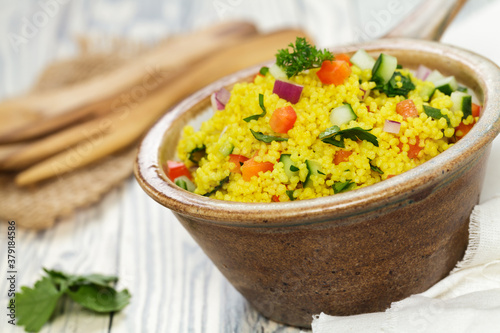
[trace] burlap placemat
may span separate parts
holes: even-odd
[[[60,177],[46,181],[32,187],[20,188],[14,184],[14,174],[0,173],[0,220],[15,220],[18,226],[33,229],[45,229],[51,227],[58,219],[72,214],[77,208],[86,207],[99,201],[105,193],[120,184],[133,173],[133,162],[136,152],[136,145],[124,150],[88,167],[71,172]],[[33,89],[39,91],[71,84],[105,72],[115,68],[131,57],[145,51],[144,47],[123,40],[113,40],[107,43],[107,50],[97,49],[86,39],[81,38],[79,42],[81,51],[78,56],[74,58],[56,62],[46,68]]]

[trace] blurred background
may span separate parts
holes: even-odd
[[[147,44],[151,44],[175,34],[186,32],[224,20],[244,19],[253,22],[264,32],[285,27],[300,27],[313,37],[318,45],[325,47],[363,41],[381,36],[396,24],[418,4],[420,0],[397,1],[391,0],[321,0],[317,1],[295,0],[169,0],[165,1],[151,0],[138,1],[128,0],[41,0],[37,1],[21,0],[16,1],[0,0],[0,76],[2,80],[0,87],[0,99],[28,89],[41,70],[51,61],[72,56],[78,53],[77,37],[82,36],[91,37],[97,49],[106,50],[106,40],[112,37],[119,37]],[[455,27],[463,24],[466,19],[495,0],[470,0],[454,22]],[[398,15],[391,14],[388,10],[395,2]]]
[[[61,269],[77,273],[97,272],[120,275],[120,287],[127,287],[133,295],[132,302],[125,310],[111,317],[96,316],[67,305],[58,310],[60,317],[44,328],[43,332],[255,332],[299,332],[267,320],[259,315],[223,277],[169,211],[159,206],[142,191],[131,176],[124,185],[112,191],[97,204],[62,219],[50,229],[44,231],[22,230],[18,235],[20,262],[18,285],[31,285],[40,275],[42,266]],[[163,40],[223,21],[246,20],[254,23],[262,33],[292,27],[302,29],[321,47],[363,42],[383,36],[417,7],[421,0],[166,0],[36,0],[0,0],[0,100],[29,91],[47,66],[56,61],[60,62],[77,57],[81,52],[82,42],[90,53],[110,53],[118,41],[127,43],[131,48],[152,47]],[[500,0],[469,0],[440,40],[484,55],[500,65],[500,45],[495,39],[500,29]],[[500,177],[496,177],[500,155],[499,139],[494,142],[481,200],[484,201],[497,194],[500,187]],[[0,283],[0,303],[6,304],[5,293],[6,281]],[[3,245],[0,249],[0,258],[6,258]],[[14,332],[22,332],[20,328],[8,327]],[[1,332],[5,323],[3,319],[0,325]],[[127,52],[127,48],[120,48],[120,52]]]

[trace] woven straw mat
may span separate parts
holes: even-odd
[[[12,174],[0,173],[0,220],[15,220],[18,226],[31,229],[45,229],[51,227],[60,218],[70,216],[77,208],[86,207],[99,201],[103,195],[121,183],[133,173],[133,162],[136,152],[136,145],[133,146],[89,166],[41,183],[35,186],[23,188],[18,187],[14,183]],[[33,90],[39,91],[74,83],[115,68],[132,56],[144,51],[139,45],[132,47],[124,41],[112,43],[113,52],[90,52],[88,40],[80,39],[81,51],[78,56],[72,59],[57,62],[50,65],[43,73]],[[122,52],[124,48],[128,52]]]

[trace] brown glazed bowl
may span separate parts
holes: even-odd
[[[395,56],[404,67],[415,68],[421,64],[456,77],[460,83],[469,87],[484,106],[480,120],[466,136],[446,151],[422,165],[395,177],[367,187],[327,197],[300,201],[276,203],[239,203],[211,199],[182,190],[166,178],[161,166],[164,161],[175,158],[177,144],[183,127],[209,113],[210,95],[215,90],[252,77],[261,67],[250,68],[224,78],[199,91],[178,105],[164,116],[145,137],[140,147],[135,167],[135,174],[140,185],[153,199],[171,210],[221,272],[250,303],[265,316],[275,321],[301,327],[310,327],[313,315],[322,312],[333,315],[349,315],[386,310],[393,302],[424,291],[448,274],[463,255],[467,245],[469,216],[480,195],[491,143],[500,130],[500,69],[489,60],[465,50],[434,42],[403,39],[392,39],[333,49],[332,52],[352,52],[361,47],[375,56],[382,51]]]

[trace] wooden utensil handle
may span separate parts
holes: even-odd
[[[21,141],[41,136],[68,125],[93,113],[102,113],[108,110],[99,103],[107,99],[111,99],[130,87],[142,84],[152,76],[159,75],[165,71],[177,69],[220,49],[237,43],[257,33],[255,26],[245,22],[229,22],[216,25],[206,29],[182,36],[172,38],[153,50],[137,58],[131,60],[113,71],[71,86],[33,94],[5,101],[0,107],[0,113],[15,112],[20,109],[24,110],[29,109],[45,115],[45,121],[30,122],[21,127],[12,128],[6,133],[0,134],[0,143],[7,143]]]
[[[82,167],[122,149],[137,141],[146,130],[169,108],[181,99],[198,89],[224,76],[232,73],[240,69],[272,59],[277,49],[285,47],[290,43],[295,41],[296,36],[306,37],[303,32],[296,30],[285,30],[265,35],[257,36],[249,39],[243,43],[234,47],[225,49],[207,58],[197,62],[187,71],[178,75],[175,79],[162,86],[131,111],[128,115],[115,124],[115,129],[103,137],[99,144],[92,147],[87,154],[82,154],[76,159],[72,159],[73,163],[67,163],[74,151],[66,151],[52,157],[20,173],[16,178],[16,183],[21,186],[31,184]]]

